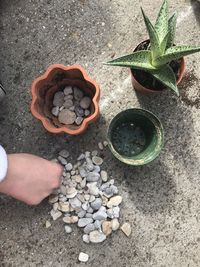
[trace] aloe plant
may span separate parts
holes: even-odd
[[[140,50],[113,60],[106,63],[108,65],[127,67],[134,69],[139,69],[147,71],[163,84],[166,88],[167,87],[171,89],[179,96],[179,93],[176,82],[176,78],[174,72],[170,66],[169,63],[174,60],[177,60],[184,56],[195,53],[200,51],[200,46],[186,45],[180,45],[174,46],[174,42],[176,25],[177,16],[175,12],[169,19],[168,14],[168,5],[167,0],[164,0],[160,9],[156,22],[154,26],[141,8],[144,20],[150,40],[150,44],[147,50]]]

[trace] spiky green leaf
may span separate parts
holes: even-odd
[[[187,55],[195,53],[200,51],[200,46],[199,46],[181,45],[180,46],[176,46],[168,48],[165,53],[165,54],[155,59],[152,63],[153,65],[157,67],[165,64],[172,61],[173,60],[175,60]]]
[[[160,9],[155,25],[155,29],[158,35],[159,41],[161,43],[165,37],[168,31],[168,7],[167,0],[164,0]]]
[[[160,45],[160,47],[162,55],[165,53],[166,48],[169,36],[169,33],[167,33],[164,38]]]
[[[151,52],[149,51],[138,51],[133,53],[110,61],[104,64],[108,65],[117,66],[128,67],[138,69],[152,70],[156,68],[151,64],[152,59],[151,58]]]
[[[174,13],[170,18],[168,22],[168,27],[169,33],[167,45],[166,47],[168,48],[172,46],[173,46],[175,37],[176,24],[177,18],[177,13]]]
[[[141,9],[142,13],[144,18],[145,24],[149,35],[151,47],[152,57],[155,58],[160,55],[161,55],[161,53],[159,45],[159,41],[156,31],[153,26],[149,19],[145,14],[142,8]]]
[[[175,75],[173,71],[169,65],[165,65],[163,66],[157,70],[150,71],[151,74],[158,80],[167,87],[174,91],[179,97],[179,92],[176,83],[176,79]]]

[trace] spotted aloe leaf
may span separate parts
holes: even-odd
[[[152,70],[151,73],[154,77],[167,87],[171,89],[179,96],[179,92],[176,83],[176,78],[174,73],[172,69],[169,65],[165,65],[163,66],[157,70]]]
[[[152,59],[151,58],[151,52],[149,51],[139,51],[133,53],[110,61],[105,64],[108,65],[117,66],[128,67],[138,69],[152,70],[156,68],[151,64]]]
[[[152,64],[157,67],[161,66],[172,61],[173,60],[175,60],[187,55],[195,53],[200,51],[200,46],[180,45],[182,46],[176,46],[168,48],[165,52],[165,54],[153,60]]]
[[[166,47],[167,48],[171,47],[172,45],[173,47],[175,36],[176,25],[177,17],[177,13],[174,13],[170,18],[168,22],[168,26],[169,32],[168,41]]]
[[[161,43],[165,37],[168,31],[168,7],[167,0],[164,0],[160,9],[155,25],[155,29],[158,35],[159,41]]]
[[[160,45],[161,55],[163,55],[164,54],[166,49],[169,36],[169,31],[165,36],[163,40]]]
[[[154,28],[148,17],[146,16],[142,8],[141,9],[145,23],[149,36],[150,40],[151,47],[152,57],[155,58],[160,55],[161,55],[161,51],[160,49],[158,36],[155,29]]]

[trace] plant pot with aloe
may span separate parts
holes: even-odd
[[[175,12],[169,19],[168,14],[168,5],[167,0],[164,0],[160,9],[155,25],[153,25],[142,9],[143,18],[149,35],[149,39],[142,42],[136,47],[133,53],[121,57],[110,61],[106,63],[107,65],[127,67],[131,68],[132,82],[135,89],[143,92],[152,93],[163,91],[167,87],[179,95],[177,85],[183,77],[185,66],[184,59],[183,57],[200,51],[200,45],[175,45],[174,42],[177,16]]]

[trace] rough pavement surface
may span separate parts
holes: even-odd
[[[0,266],[68,266],[79,266],[78,255],[82,250],[90,256],[86,266],[150,267],[173,266],[189,267],[200,266],[200,133],[200,53],[187,57],[187,70],[184,80],[179,87],[182,96],[178,98],[170,92],[155,96],[136,95],[131,85],[129,73],[127,69],[104,66],[101,64],[112,57],[131,52],[136,45],[147,37],[140,9],[141,5],[152,19],[156,17],[161,1],[155,0],[117,0],[113,1],[103,0],[43,0],[39,1],[27,0],[0,0],[0,77],[8,92],[7,100],[0,107],[0,134],[1,142],[9,152],[29,152],[48,158],[55,157],[62,147],[70,150],[73,158],[87,149],[91,151],[97,148],[97,143],[105,139],[107,127],[112,117],[125,108],[142,107],[154,112],[161,120],[165,129],[165,146],[159,158],[149,165],[136,168],[126,166],[114,159],[108,150],[105,155],[106,169],[116,180],[120,193],[123,197],[123,219],[131,223],[132,231],[131,237],[127,238],[121,231],[112,235],[103,244],[89,245],[83,243],[80,230],[73,226],[73,235],[65,235],[62,220],[53,222],[51,228],[45,229],[45,221],[49,219],[48,212],[50,208],[46,201],[37,207],[30,207],[6,197],[1,196],[0,205]],[[101,87],[101,118],[81,136],[71,137],[47,133],[40,123],[30,115],[30,88],[32,80],[44,71],[52,63],[79,64],[86,68],[91,77],[95,78]],[[174,1],[169,0],[170,10],[176,9],[179,13],[177,32],[177,43],[188,44],[200,44],[200,2],[185,0]]]

